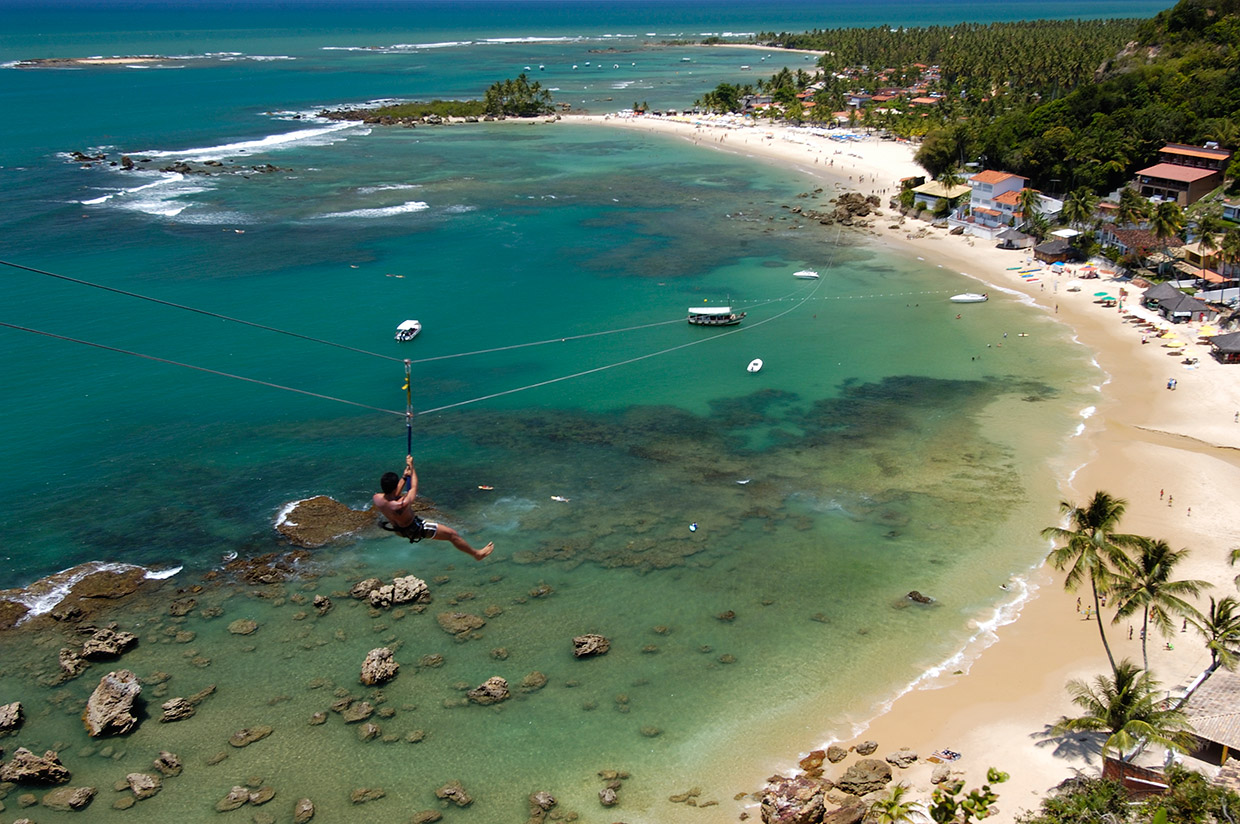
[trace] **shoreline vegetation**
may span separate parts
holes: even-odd
[[[1171,140],[1193,143],[1216,138],[1236,149],[1236,91],[1225,88],[1227,50],[1236,36],[1221,20],[1235,20],[1234,5],[1185,1],[1151,21],[1075,21],[1083,38],[1048,54],[1042,33],[1055,40],[1072,27],[1050,24],[1005,30],[1005,24],[961,28],[950,47],[923,29],[921,45],[903,55],[904,67],[860,71],[895,30],[856,30],[851,53],[822,38],[840,31],[791,36],[762,35],[823,56],[826,78],[816,112],[833,113],[848,88],[880,92],[882,85],[924,81],[927,103],[896,112],[871,103],[849,107],[849,122],[895,135],[925,138],[920,145],[871,135],[839,143],[799,128],[808,118],[804,95],[817,75],[787,72],[757,86],[783,107],[760,122],[722,112],[745,96],[734,88],[704,98],[717,114],[668,117],[630,114],[571,116],[561,121],[651,132],[797,171],[838,198],[854,191],[884,204],[874,219],[857,228],[869,242],[965,274],[1006,299],[1018,299],[1070,329],[1102,371],[1097,408],[1082,413],[1081,433],[1047,461],[1059,479],[1063,501],[1083,503],[1104,489],[1127,502],[1123,527],[1193,551],[1177,558],[1176,576],[1194,582],[1196,610],[1205,596],[1222,598],[1234,592],[1232,552],[1237,539],[1229,525],[1240,513],[1229,491],[1240,487],[1240,374],[1212,358],[1201,320],[1189,324],[1190,340],[1179,348],[1143,345],[1156,314],[1140,305],[1112,307],[1090,294],[1097,285],[1122,289],[1132,283],[1113,272],[1096,281],[1082,269],[1036,266],[1025,256],[902,214],[896,204],[903,178],[952,171],[967,157],[1024,175],[1038,185],[1096,190],[1127,181],[1159,144]],[[935,689],[906,689],[855,730],[827,741],[807,740],[802,718],[789,722],[784,741],[804,747],[787,779],[837,805],[848,799],[818,782],[831,749],[873,752],[869,741],[909,745],[894,774],[918,802],[944,781],[988,788],[996,768],[1009,772],[991,821],[1019,821],[1075,770],[1095,774],[1106,739],[1061,725],[1073,712],[1068,682],[1088,683],[1107,668],[1118,679],[1121,669],[1098,645],[1102,617],[1113,623],[1114,660],[1146,658],[1146,668],[1165,689],[1185,686],[1220,658],[1188,630],[1166,625],[1166,645],[1124,633],[1135,619],[1116,615],[1116,604],[1086,610],[1072,600],[1090,590],[1065,590],[1063,576],[1045,564],[1029,575],[1034,597],[962,669],[935,679]],[[439,101],[319,113],[322,118],[401,125],[423,122],[458,122],[554,114],[549,94],[524,76],[492,85],[483,101]],[[986,69],[944,68],[970,47],[1018,31],[1031,33],[1025,61]],[[160,57],[22,60],[23,67],[121,64]],[[1182,86],[1185,70],[1202,80],[1202,95],[1170,105],[1166,96]],[[734,786],[757,787],[752,762],[726,778]],[[1040,273],[1037,281],[1019,277],[1021,262]],[[1240,642],[1240,628],[1222,644],[1229,654]],[[1110,49],[1109,56],[1089,65],[1093,49]],[[903,820],[895,797],[887,820]],[[1207,216],[1200,213],[1191,225],[1200,235]],[[123,580],[136,593],[141,574]],[[772,43],[754,43],[735,47],[776,48]],[[1102,578],[1101,594],[1118,595]]]

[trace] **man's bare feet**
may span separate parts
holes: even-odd
[[[473,552],[472,554],[475,560],[482,560],[493,552],[494,548],[494,542],[490,542],[480,549]]]

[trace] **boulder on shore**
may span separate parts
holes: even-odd
[[[123,734],[132,730],[139,723],[135,710],[135,704],[141,692],[141,686],[137,677],[130,669],[110,672],[103,676],[88,701],[82,717],[89,736],[94,737],[111,734]]]
[[[395,677],[399,670],[399,665],[394,659],[394,652],[389,648],[374,648],[368,653],[361,667],[360,680],[362,684],[370,686],[384,683]]]
[[[21,746],[14,752],[10,761],[0,766],[0,782],[9,782],[17,784],[58,784],[67,783],[71,778],[71,772],[61,763],[57,751],[48,750],[41,757]]]
[[[135,634],[108,628],[103,628],[96,631],[83,645],[80,657],[90,660],[104,660],[117,658],[137,643],[138,639]]]
[[[864,758],[849,766],[845,773],[836,783],[836,787],[842,791],[857,796],[863,796],[869,793],[885,789],[892,779],[892,767],[884,761],[872,758]]]
[[[819,824],[825,811],[825,795],[831,786],[829,781],[803,776],[788,778],[780,777],[768,784],[763,792],[761,800],[761,817],[764,824]]]

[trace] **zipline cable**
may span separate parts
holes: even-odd
[[[1,265],[111,292],[227,321],[241,324],[301,339],[376,357],[392,361],[401,361],[402,359],[277,328],[178,303],[136,293],[105,285],[43,270],[4,260],[0,260]]]
[[[362,408],[376,412],[400,416],[407,413],[382,408],[327,395],[256,379],[154,356],[40,330],[0,321],[0,326],[123,354],[251,383]]]

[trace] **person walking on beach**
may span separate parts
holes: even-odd
[[[487,543],[482,549],[475,549],[452,528],[447,526],[425,521],[412,512],[412,503],[416,497],[418,482],[411,454],[407,459],[403,478],[393,472],[387,472],[380,479],[381,493],[376,493],[372,498],[375,509],[389,521],[381,526],[415,543],[425,538],[450,541],[453,546],[477,560],[481,560],[491,554],[494,548],[493,542]]]

